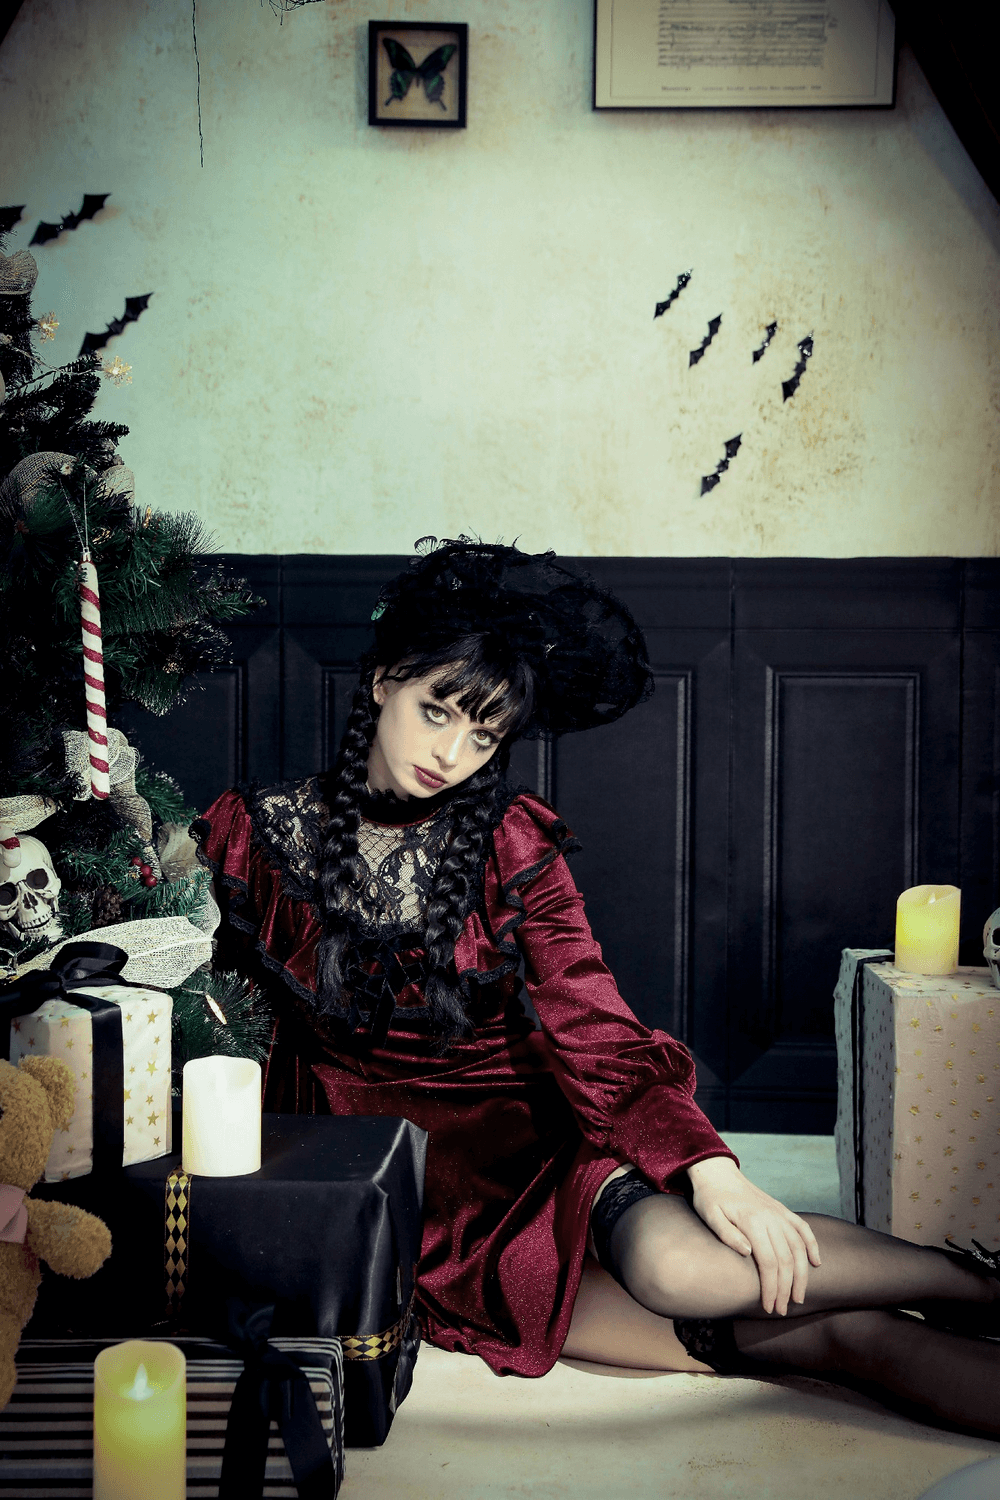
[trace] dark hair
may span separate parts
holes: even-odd
[[[455,981],[453,965],[455,945],[476,895],[473,889],[491,827],[494,793],[506,770],[511,743],[530,718],[534,700],[534,676],[530,668],[513,655],[498,635],[463,635],[446,645],[408,655],[400,662],[383,664],[366,657],[333,773],[328,820],[320,853],[318,879],[325,926],[319,947],[317,1005],[321,1012],[342,1015],[348,1012],[343,993],[343,961],[348,942],[348,917],[358,876],[358,833],[367,776],[368,754],[376,732],[379,711],[372,692],[377,666],[387,666],[386,677],[399,682],[432,677],[431,691],[440,699],[455,697],[463,712],[482,723],[496,723],[503,735],[500,746],[487,763],[469,777],[449,803],[453,830],[427,902],[425,946],[427,962],[426,998],[431,1024],[444,1045],[471,1030],[471,1024]]]

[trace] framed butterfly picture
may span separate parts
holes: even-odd
[[[466,124],[466,91],[468,44],[468,26],[463,23],[369,21],[369,125],[435,128],[464,128]]]

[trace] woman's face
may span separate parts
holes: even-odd
[[[384,678],[385,668],[378,668],[372,695],[381,710],[368,760],[368,782],[375,791],[391,790],[402,798],[429,798],[446,786],[454,786],[467,779],[490,760],[502,740],[502,730],[494,721],[492,725],[471,720],[452,698],[438,699],[431,690],[437,674],[404,682]]]

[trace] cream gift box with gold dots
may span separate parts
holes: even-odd
[[[74,992],[114,1002],[121,1009],[124,1073],[124,1167],[159,1157],[171,1152],[171,1027],[172,1003],[170,995],[156,989],[111,984],[83,988]],[[92,1021],[89,1012],[62,998],[45,1002],[37,1011],[12,1022],[10,1060],[15,1064],[24,1055],[56,1056],[68,1064],[76,1077],[76,1109],[68,1127],[56,1133],[46,1167],[45,1181],[50,1182],[87,1175],[92,1169],[93,1132]]]
[[[986,968],[961,967],[949,976],[924,976],[897,970],[891,962],[867,962],[858,974],[859,961],[871,950],[845,950],[835,996],[838,1066],[837,1158],[840,1175],[842,1216],[920,1244],[940,1245],[947,1237],[964,1246],[974,1238],[990,1251],[1000,1249],[1000,995]]]

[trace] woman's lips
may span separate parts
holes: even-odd
[[[416,765],[414,769],[417,780],[424,786],[430,788],[437,789],[447,784],[444,779]]]

